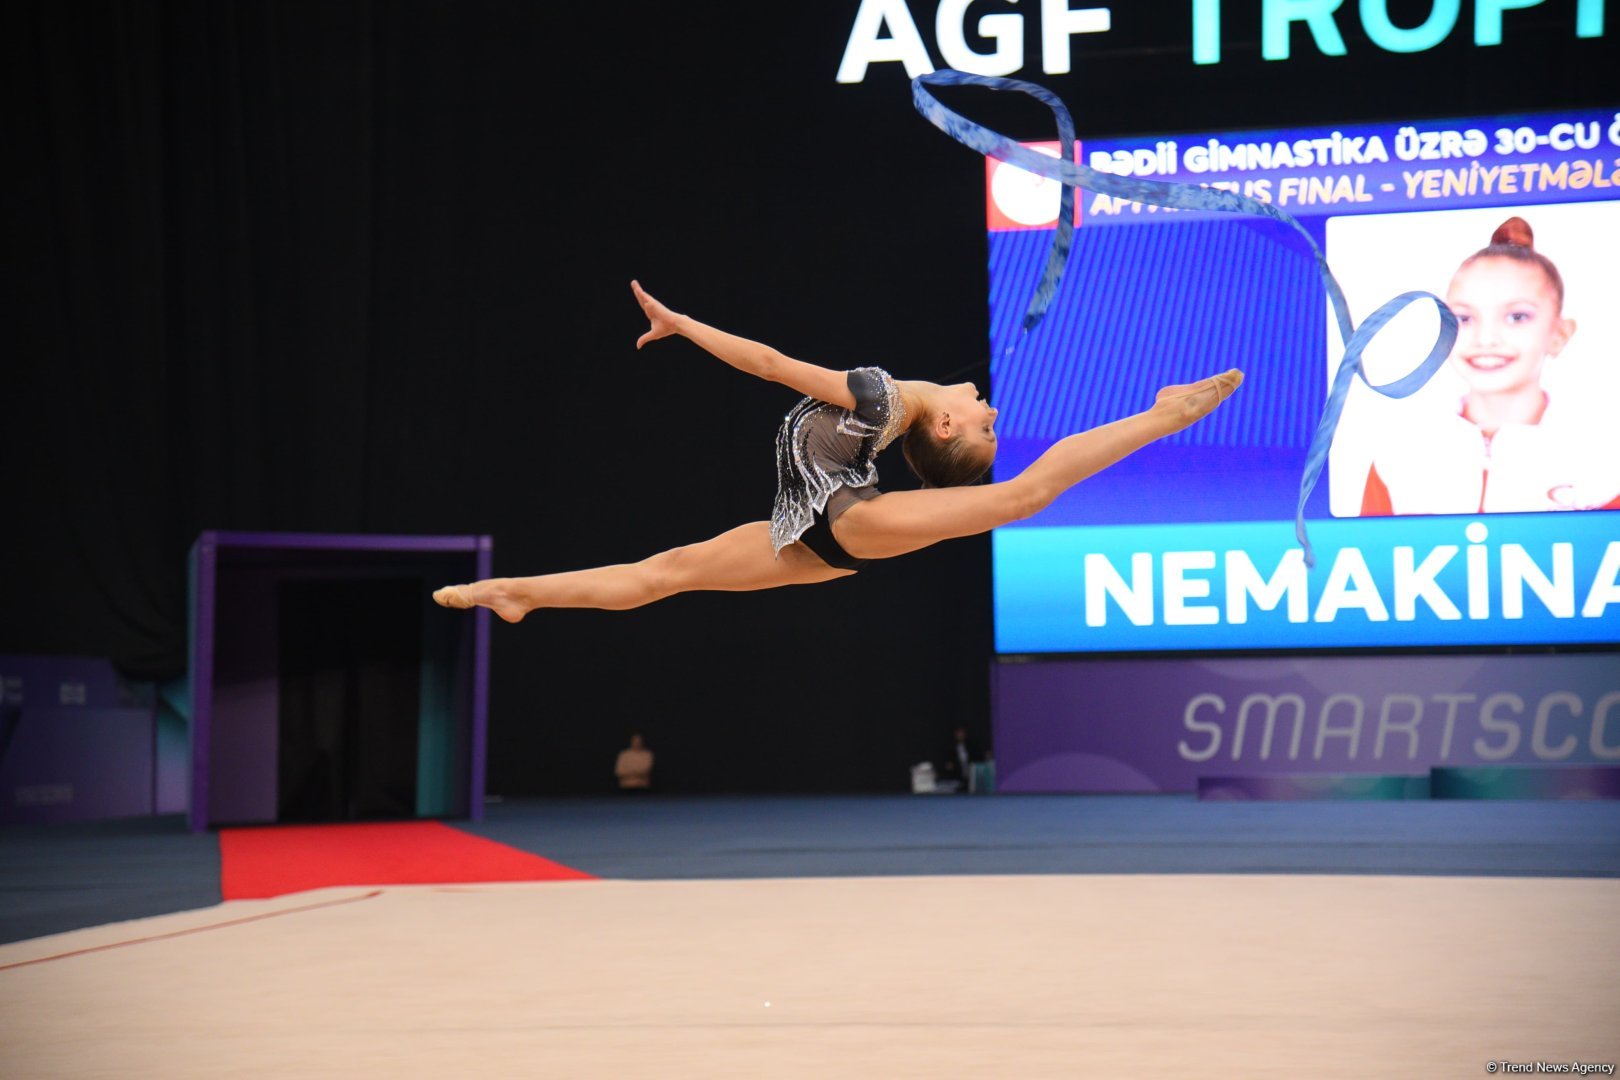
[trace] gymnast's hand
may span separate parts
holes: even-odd
[[[680,332],[677,323],[680,316],[672,312],[643,289],[634,279],[631,284],[633,292],[650,322],[650,329],[640,337],[636,344],[637,350],[649,342]]]

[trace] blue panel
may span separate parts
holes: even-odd
[[[1312,571],[1284,569],[1285,560],[1298,560],[1291,522],[1142,526],[999,529],[993,539],[997,651],[1050,652],[1586,643],[1620,642],[1620,512],[1500,515],[1484,519],[1453,517],[1359,519],[1313,523],[1319,562]],[[1255,597],[1249,567],[1260,579],[1283,586],[1295,572],[1294,589],[1267,611]],[[1411,570],[1431,566],[1432,585]],[[1180,556],[1193,565],[1177,573],[1171,565]],[[1303,610],[1289,617],[1288,596]],[[1416,596],[1404,612],[1402,596]],[[1483,543],[1470,542],[1482,526]]]
[[[1335,521],[1328,510],[1329,476],[1323,475],[1304,510],[1322,563],[1308,578],[1311,616],[1297,624],[1276,612],[1258,612],[1243,622],[1164,623],[1162,580],[1166,552],[1213,551],[1218,565],[1204,576],[1219,607],[1226,553],[1238,553],[1269,575],[1296,546],[1291,523],[1307,450],[1326,397],[1329,331],[1326,298],[1313,258],[1298,235],[1271,220],[1205,212],[1165,212],[1082,194],[1081,217],[1068,267],[1044,321],[1027,336],[1020,327],[1030,292],[1041,276],[1053,233],[1042,229],[1006,229],[989,233],[991,391],[1001,411],[995,479],[1015,477],[1059,439],[1147,409],[1160,386],[1192,382],[1235,366],[1249,376],[1241,393],[1206,420],[1138,452],[1072,489],[1036,517],[995,532],[996,647],[1005,652],[1453,646],[1620,642],[1620,605],[1555,618],[1527,587],[1524,615],[1505,617],[1494,593],[1488,615],[1442,620],[1419,603],[1414,618],[1375,620],[1350,607],[1319,621],[1315,611],[1340,547],[1358,550],[1385,605],[1394,606],[1396,548],[1411,548],[1419,562],[1438,545],[1459,549],[1434,585],[1457,597],[1466,593],[1463,528],[1471,519],[1419,517]],[[1110,171],[1241,189],[1285,209],[1323,246],[1329,217],[1614,199],[1617,190],[1599,139],[1612,110],[1555,115],[1085,141],[1085,161]],[[1553,575],[1553,544],[1570,545],[1577,607],[1616,572],[1604,556],[1620,538],[1620,511],[1487,516],[1490,588],[1502,591],[1502,546],[1518,544],[1541,573]],[[1086,555],[1105,555],[1114,574],[1126,576],[1137,553],[1151,559],[1159,608],[1151,624],[1132,625],[1115,605],[1105,626],[1085,624]],[[1402,590],[1428,588],[1404,570]],[[1504,145],[1529,130],[1534,147]],[[1133,165],[1135,152],[1155,159]]]
[[[998,406],[1005,410],[997,432],[1003,438],[1050,442],[1146,408],[1160,386],[1195,381],[1231,367],[1242,367],[1252,378],[1242,402],[1165,441],[1191,457],[1199,447],[1255,446],[1305,448],[1325,389],[1326,301],[1315,267],[1302,245],[1282,242],[1291,234],[1276,224],[1224,219],[1170,224],[1159,219],[1138,225],[1078,230],[1067,271],[1047,319],[1023,342],[1020,323],[1030,284],[1037,279],[1052,234],[1043,230],[992,233],[990,237],[992,376]]]

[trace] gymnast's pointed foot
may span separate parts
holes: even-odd
[[[490,579],[470,584],[446,586],[435,591],[432,596],[436,603],[447,608],[463,610],[481,606],[489,608],[505,621],[516,623],[522,620],[527,611],[511,594],[505,586],[505,579]]]
[[[1188,426],[1207,415],[1234,393],[1244,380],[1243,373],[1237,369],[1230,370],[1197,383],[1167,386],[1160,390],[1156,396],[1155,411],[1162,413],[1170,423],[1172,432]]]

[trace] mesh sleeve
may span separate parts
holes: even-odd
[[[890,378],[885,371],[876,367],[864,367],[850,370],[847,374],[847,384],[856,402],[854,414],[863,421],[881,427],[887,422],[888,402],[887,384]]]

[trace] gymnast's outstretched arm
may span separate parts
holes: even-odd
[[[856,402],[848,387],[846,372],[833,370],[791,358],[764,344],[724,332],[682,314],[674,313],[644,290],[638,282],[632,281],[632,289],[650,323],[649,329],[637,341],[637,349],[652,341],[672,335],[684,336],[732,367],[769,381],[783,384],[805,395],[849,409],[856,408]]]

